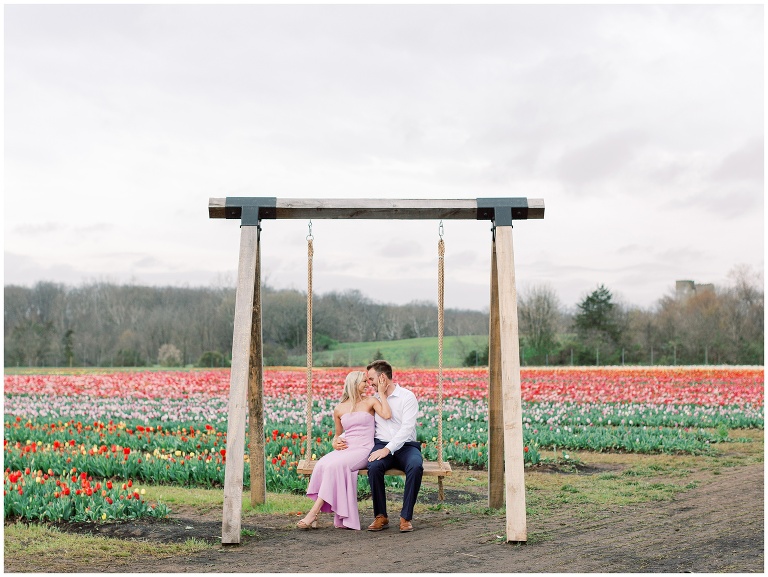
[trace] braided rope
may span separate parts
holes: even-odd
[[[439,367],[438,372],[438,429],[437,450],[438,464],[442,469],[443,459],[443,345],[444,323],[444,257],[445,247],[444,242],[441,237],[438,244],[438,363]]]
[[[313,364],[312,349],[312,295],[313,291],[312,284],[313,256],[313,239],[309,235],[307,238],[308,247],[307,290],[307,367],[306,371],[307,385],[307,395],[306,418],[307,433],[306,446],[306,459],[311,462],[312,456],[312,410],[313,406],[312,389],[312,368]]]

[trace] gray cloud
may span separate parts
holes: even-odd
[[[17,225],[13,227],[13,231],[21,235],[30,235],[53,234],[59,233],[67,228],[63,223],[49,222],[42,223],[26,223]]]
[[[523,196],[546,199],[548,218],[516,227],[515,247],[521,282],[551,281],[566,304],[601,281],[640,304],[650,303],[680,275],[715,281],[738,260],[761,267],[763,228],[763,112],[763,6],[689,5],[470,5],[330,6],[290,5],[8,5],[5,11],[5,249],[23,257],[4,264],[7,283],[53,274],[64,280],[101,275],[155,282],[202,282],[237,268],[237,223],[208,221],[206,207],[210,196],[441,198]],[[370,288],[372,298],[390,301],[434,293],[434,231],[435,223],[399,227],[391,245],[340,222],[318,224],[317,283],[325,289]],[[488,300],[488,226],[462,229],[460,242],[449,236],[447,261],[452,277],[448,295],[464,305]],[[305,284],[305,224],[269,223],[264,225],[265,273],[276,286]],[[372,289],[360,271],[375,255],[393,280],[385,287]],[[691,246],[705,256],[675,254]],[[29,199],[35,199],[34,216],[29,218]]]
[[[73,233],[79,235],[85,234],[86,235],[110,232],[115,228],[112,224],[104,223],[96,223],[80,226],[73,226],[61,222],[50,221],[42,223],[22,223],[14,226],[13,231],[21,235],[37,236],[42,235],[68,233]]]
[[[77,267],[69,263],[57,263],[53,265],[45,265],[38,262],[34,256],[4,251],[4,275],[6,284],[32,285],[39,281],[52,281],[70,284],[80,284],[86,271],[76,269]]]
[[[637,156],[640,149],[649,140],[649,136],[638,130],[627,130],[606,135],[593,140],[582,146],[566,152],[556,165],[557,174],[564,180],[573,184],[580,185],[611,177],[618,178],[627,166],[631,165]]]
[[[685,195],[668,199],[662,208],[685,213],[679,224],[682,228],[686,226],[686,220],[692,223],[701,222],[701,213],[705,212],[714,217],[717,222],[724,220],[734,220],[762,212],[764,200],[760,186],[747,186],[737,183],[725,183],[719,186],[707,185]],[[762,227],[753,231],[762,233]]]
[[[78,262],[66,263],[44,264],[32,256],[4,251],[4,265],[5,283],[30,286],[40,281],[51,281],[74,285],[98,281],[121,283],[144,284],[152,286],[205,286],[221,284],[222,279],[235,279],[237,274],[233,271],[212,271],[196,268],[175,269],[166,267],[157,267],[158,270],[146,270],[138,271],[130,267],[122,269],[116,267],[98,269],[91,267],[87,268],[80,266]]]
[[[719,218],[732,220],[747,216],[756,212],[763,213],[764,199],[759,187],[752,186],[748,188],[736,185],[727,185],[723,187],[718,187],[717,191],[704,197],[701,202],[701,207],[707,209]],[[763,231],[754,230],[753,235]]]
[[[97,222],[92,224],[82,226],[74,227],[73,230],[79,234],[90,234],[107,233],[115,230],[114,224],[110,223]]]
[[[622,254],[629,255],[638,253],[643,252],[644,248],[637,244],[632,244],[630,245],[626,245],[617,247],[616,251],[618,254]]]
[[[395,259],[405,257],[412,257],[422,258],[424,253],[423,248],[412,241],[404,240],[392,240],[377,250],[378,255],[387,259]]]
[[[161,268],[165,267],[164,263],[152,256],[147,256],[134,261],[132,264],[133,267],[139,269],[152,269]]]
[[[675,268],[679,268],[686,263],[694,262],[707,256],[707,251],[700,248],[695,248],[691,246],[680,246],[663,249],[656,248],[653,255],[657,258],[656,265],[671,266]]]
[[[711,177],[718,182],[751,181],[762,184],[764,180],[764,144],[762,140],[751,140],[740,148],[727,155],[713,171]]]

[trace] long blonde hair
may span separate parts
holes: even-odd
[[[360,382],[366,378],[366,373],[362,371],[352,371],[347,376],[345,380],[344,389],[340,403],[343,403],[351,399],[353,403],[353,408],[362,398],[357,389]]]

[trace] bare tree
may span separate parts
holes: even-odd
[[[171,367],[180,365],[182,361],[181,351],[177,347],[170,343],[166,343],[159,348],[158,355],[158,363],[163,366]]]
[[[542,356],[554,351],[557,344],[557,335],[561,326],[562,313],[559,299],[553,288],[547,284],[539,284],[521,292],[518,297],[518,314],[521,334],[527,346],[531,347],[537,355]]]
[[[295,290],[287,290],[264,295],[263,300],[263,340],[279,344],[289,349],[300,349],[306,342],[306,296]]]
[[[427,301],[413,301],[401,307],[401,338],[418,338],[430,336],[435,336],[437,333],[437,306]]]
[[[729,272],[729,279],[733,283],[722,295],[722,306],[723,316],[722,323],[724,335],[724,353],[731,363],[737,359],[742,359],[747,362],[761,364],[764,357],[764,295],[762,275],[754,271],[748,265],[738,265]]]

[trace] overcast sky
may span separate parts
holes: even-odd
[[[142,284],[204,286],[235,282],[239,240],[237,220],[208,220],[209,197],[272,196],[283,198],[463,198],[520,196],[545,199],[546,219],[516,223],[514,239],[518,287],[550,284],[569,308],[601,282],[626,302],[649,308],[681,279],[724,284],[732,267],[744,263],[762,274],[764,258],[764,6],[491,5],[487,6],[221,6],[5,5],[5,74],[4,283],[30,285],[43,279],[75,285],[98,280]],[[438,222],[432,221],[313,221],[316,292],[357,289],[378,302],[404,303],[416,299],[436,300]],[[491,233],[489,221],[446,221],[446,306],[479,309],[488,307]],[[306,289],[306,221],[263,222],[263,275],[271,286]]]

